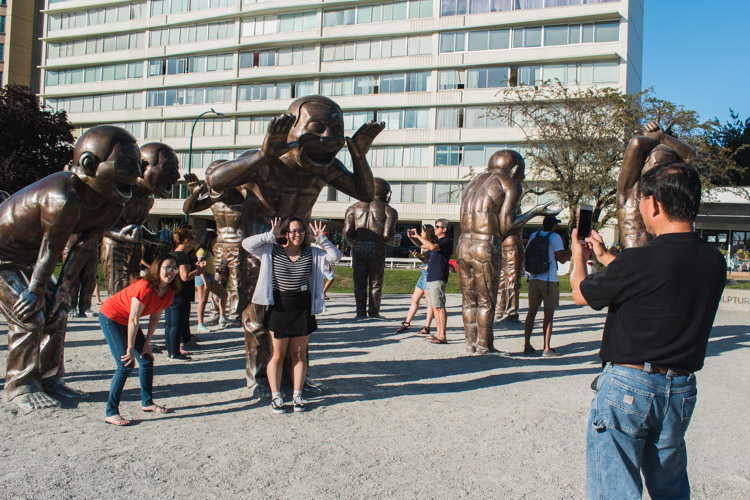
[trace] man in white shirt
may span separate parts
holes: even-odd
[[[557,273],[557,263],[566,263],[570,258],[572,252],[564,250],[562,239],[555,231],[560,221],[554,216],[545,216],[543,220],[543,230],[532,234],[526,247],[527,251],[533,240],[538,237],[548,237],[549,266],[547,272],[539,274],[530,274],[528,281],[529,295],[529,306],[525,322],[524,337],[524,353],[529,354],[537,352],[531,345],[530,340],[536,315],[541,304],[544,305],[543,331],[544,335],[544,346],[543,357],[550,357],[559,356],[558,352],[551,348],[550,342],[554,312],[559,303],[559,281]]]

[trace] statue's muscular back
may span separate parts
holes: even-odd
[[[480,234],[497,236],[501,235],[501,225],[500,214],[507,195],[505,184],[509,182],[518,183],[508,175],[497,170],[480,174],[466,188],[463,195],[460,226],[462,234]]]
[[[353,215],[355,232],[354,237],[356,242],[372,241],[373,242],[384,243],[384,232],[390,210],[392,218],[395,210],[382,200],[375,200],[371,202],[359,202],[350,207]]]
[[[25,265],[34,265],[39,251],[46,235],[50,244],[58,243],[61,252],[70,235],[113,225],[122,212],[122,206],[107,202],[93,193],[86,193],[90,188],[72,172],[62,171],[50,175],[16,193],[0,205],[0,231],[5,237],[0,248],[0,260]],[[68,226],[70,218],[75,218],[75,224]],[[85,210],[86,217],[80,217]]]

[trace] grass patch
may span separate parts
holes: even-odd
[[[384,275],[383,294],[411,294],[419,277],[420,271],[416,270],[386,269]],[[336,278],[329,291],[336,293],[353,293],[353,271],[351,267],[341,266],[335,266],[335,272]],[[460,293],[460,289],[458,283],[458,278],[456,273],[450,273],[448,283],[446,287],[446,293]],[[571,293],[570,282],[568,276],[560,276],[560,293]],[[527,293],[528,289],[527,280],[523,278],[522,282],[521,293]]]
[[[737,281],[727,285],[725,288],[730,289],[737,289],[750,290],[750,281]]]

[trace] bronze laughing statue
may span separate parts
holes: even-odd
[[[111,126],[98,126],[86,131],[76,143],[73,158],[76,172],[63,171],[52,174],[20,190],[0,205],[0,235],[4,241],[0,248],[0,307],[8,322],[9,330],[5,397],[19,406],[34,409],[60,405],[56,398],[77,397],[83,394],[64,385],[64,344],[71,282],[81,269],[89,252],[96,247],[104,231],[114,225],[121,215],[125,203],[131,198],[133,186],[140,173],[140,153],[134,137],[124,129]],[[54,279],[53,272],[72,233],[80,236],[71,248],[61,270],[59,282]]]
[[[105,282],[110,296],[128,286],[131,280],[139,275],[143,239],[147,240],[152,244],[162,244],[161,240],[142,228],[154,203],[154,196],[169,198],[173,185],[179,180],[178,159],[171,146],[160,143],[148,143],[140,148],[141,155],[142,175],[138,179],[133,189],[132,197],[126,204],[120,220],[106,232],[102,240],[102,247],[100,256]]]
[[[525,176],[525,163],[520,154],[510,150],[501,150],[493,154],[488,163],[488,171],[479,175],[465,187],[460,208],[460,220],[461,234],[456,251],[459,283],[462,293],[462,310],[467,352],[486,353],[493,350],[493,326],[496,296],[502,260],[501,243],[506,236],[513,233],[533,217],[540,215],[555,215],[560,212],[547,210],[551,202],[536,206],[525,214],[517,215],[523,191],[522,181]]]
[[[363,319],[367,317],[378,319],[385,319],[380,314],[382,288],[386,255],[386,245],[398,245],[395,229],[398,219],[398,212],[388,205],[391,194],[390,184],[384,179],[375,177],[375,200],[368,202],[361,201],[350,206],[345,213],[344,228],[344,236],[348,244],[354,249],[352,265],[353,269],[354,292],[356,304],[356,319]],[[370,299],[368,309],[367,305],[368,294]]]
[[[218,192],[244,186],[257,197],[265,211],[264,218],[297,216],[309,222],[313,207],[322,189],[328,184],[356,199],[368,202],[374,199],[373,175],[365,157],[375,138],[385,127],[385,123],[367,122],[350,138],[344,136],[343,111],[333,100],[322,96],[307,96],[293,101],[286,114],[271,120],[262,147],[258,150],[247,151],[235,160],[224,163],[207,175],[206,182],[209,189]],[[268,353],[269,338],[262,325],[263,308],[251,305],[243,311],[243,326],[245,330],[247,387],[257,386],[256,376],[264,374],[262,353]],[[353,172],[349,171],[336,156],[346,143],[352,159]],[[260,392],[269,392],[266,386]]]
[[[660,127],[658,115],[657,120],[650,122],[645,126],[642,134],[631,139],[627,147],[617,185],[617,204],[618,228],[620,235],[620,241],[623,248],[639,247],[649,243],[653,237],[647,232],[639,210],[637,203],[640,198],[639,182],[642,174],[658,165],[675,161],[690,164],[697,154],[695,150],[672,135],[670,126],[665,130]]]
[[[198,178],[195,174],[186,174],[185,178],[188,182],[189,195],[183,206],[183,213],[188,214],[198,212],[210,208],[214,217],[218,237],[214,248],[216,279],[223,286],[230,284],[229,300],[227,306],[227,315],[232,318],[239,318],[253,293],[259,270],[260,262],[241,248],[241,242],[247,234],[258,234],[267,230],[265,215],[265,208],[258,198],[252,191],[252,186],[245,185],[216,192],[209,190]],[[218,160],[211,163],[205,172],[207,176],[227,160]]]

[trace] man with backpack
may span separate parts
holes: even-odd
[[[524,337],[524,354],[530,354],[536,352],[530,341],[536,315],[542,302],[544,306],[543,328],[544,340],[543,357],[550,357],[559,356],[558,352],[551,347],[550,342],[554,312],[559,303],[559,281],[557,273],[557,263],[566,263],[570,258],[572,252],[564,250],[562,239],[555,231],[560,221],[555,216],[549,215],[543,218],[543,230],[532,234],[527,245],[525,253],[525,260],[526,270],[529,274],[528,284],[529,294],[529,306],[525,322]]]

